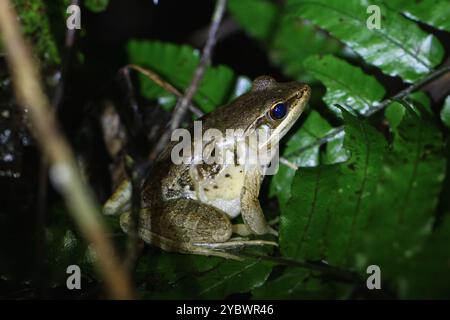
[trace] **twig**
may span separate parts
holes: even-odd
[[[378,104],[373,106],[368,112],[361,116],[369,117],[375,113],[385,108],[391,103],[396,100],[402,99],[425,85],[430,82],[444,74],[450,71],[450,66],[448,66],[443,68],[436,70],[420,81],[402,90],[396,94],[389,98],[384,100]],[[298,155],[302,153],[306,150],[312,147],[322,145],[328,142],[332,139],[339,134],[344,131],[344,127],[342,126],[334,129],[329,133],[323,137],[304,147],[294,152],[290,156]],[[285,162],[290,160],[285,159],[287,160],[281,163],[283,163],[289,166],[290,165]]]
[[[141,181],[138,173],[139,159],[136,160],[127,154],[124,159],[126,172],[131,183],[131,217],[127,234],[128,236],[126,255],[124,264],[130,273],[134,270],[138,255],[138,243],[139,239],[138,235],[139,225],[139,215],[141,200]],[[130,68],[124,67],[119,72],[123,79],[124,79],[127,99],[132,110],[133,118],[131,124],[133,128],[127,125],[128,135],[134,139],[128,139],[127,146],[128,151],[132,149],[131,141],[134,141],[136,136],[136,132],[141,132],[143,128],[143,124],[139,115],[139,106],[136,97],[135,97],[133,85],[130,76]]]
[[[123,67],[127,69],[132,69],[141,73],[161,87],[168,92],[173,94],[179,98],[183,98],[183,94],[177,89],[154,72],[150,70],[134,64],[130,64]],[[192,113],[198,117],[203,116],[203,112],[198,108],[191,103],[189,105],[189,109]]]
[[[388,106],[388,105],[395,100],[401,99],[405,97],[415,91],[419,89],[430,82],[444,74],[450,71],[450,65],[437,70],[429,74],[428,76],[414,84],[402,90],[393,96],[383,101],[378,104],[374,106],[363,116],[368,117],[381,110]]]
[[[322,137],[316,140],[312,143],[295,151],[290,154],[289,153],[289,157],[298,155],[309,149],[313,147],[320,146],[330,141],[344,131],[344,126],[340,126],[335,128],[329,132],[329,133]]]
[[[263,260],[277,263],[281,265],[303,268],[308,270],[315,271],[332,276],[333,276],[342,281],[357,284],[362,282],[362,280],[357,273],[351,272],[323,263],[314,263],[286,258],[280,257],[274,257],[270,256],[251,253],[248,252],[238,253],[238,256],[251,258],[255,258]]]
[[[138,248],[139,236],[138,232],[139,228],[139,214],[141,207],[141,183],[142,185],[141,178],[139,175],[139,165],[133,162],[133,160],[128,157],[127,156],[125,160],[126,164],[125,165],[128,169],[128,173],[131,183],[131,217],[129,226],[128,231],[128,242],[127,253],[125,261],[125,265],[127,269],[131,272],[134,270],[136,263],[138,255]]]
[[[208,38],[204,47],[199,64],[195,71],[193,78],[190,85],[183,96],[178,102],[174,110],[170,127],[172,131],[178,127],[202,79],[207,66],[210,61],[211,54],[216,41],[216,35],[225,11],[227,0],[217,0],[210,28],[208,34]]]
[[[148,162],[150,163],[154,161],[169,141],[173,130],[177,129],[188,110],[187,108],[189,105],[203,77],[208,62],[209,63],[211,54],[215,43],[215,39],[217,31],[224,13],[227,1],[225,0],[217,0],[212,19],[208,35],[208,39],[202,52],[202,56],[194,74],[193,78],[190,85],[186,91],[183,97],[179,100],[172,113],[172,117],[167,128],[148,157]],[[149,169],[144,171],[149,172]]]
[[[63,196],[69,208],[83,235],[91,242],[97,257],[96,261],[112,297],[120,299],[129,299],[134,296],[129,277],[124,268],[118,260],[100,217],[97,205],[88,187],[82,179],[78,169],[71,149],[59,129],[47,98],[39,81],[39,73],[34,63],[32,55],[21,34],[16,12],[8,0],[1,0],[0,5],[0,27],[3,45],[6,52],[6,58],[10,68],[17,97],[23,109],[29,111],[30,119],[32,126],[31,130],[50,162],[50,176],[55,187]]]
[[[52,104],[56,113],[60,107],[63,100],[65,90],[65,86],[69,71],[70,64],[72,59],[71,59],[76,38],[77,29],[67,29],[65,37],[65,44],[62,61],[61,73],[59,82],[56,88],[54,96],[52,102]],[[79,5],[79,0],[71,0],[70,5]]]
[[[290,161],[284,157],[280,157],[280,163],[281,163],[289,167],[294,170],[298,170],[298,166],[294,163]]]
[[[41,154],[40,158],[39,169],[38,188],[37,192],[36,229],[35,227],[36,240],[35,253],[36,265],[38,272],[38,291],[41,298],[46,298],[47,294],[47,286],[46,282],[47,278],[47,270],[45,262],[45,228],[47,200],[48,178],[48,162],[45,155]]]

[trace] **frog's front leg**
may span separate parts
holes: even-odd
[[[111,196],[106,202],[103,207],[103,213],[106,215],[118,215],[129,210],[130,210],[131,206],[130,202],[131,198],[131,184],[129,180],[124,180],[117,188]]]
[[[268,234],[272,234],[278,237],[278,232],[271,227],[267,222],[265,218],[258,199],[259,192],[262,180],[262,177],[259,170],[255,169],[246,172],[244,179],[244,185],[242,189],[240,197],[241,209],[241,214],[245,225],[237,225],[233,226],[234,232],[244,236],[246,235],[246,230],[250,234],[255,234],[259,235]]]

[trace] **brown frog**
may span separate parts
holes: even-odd
[[[249,165],[233,161],[229,163],[196,163],[193,157],[180,164],[173,163],[171,154],[177,142],[171,142],[160,155],[150,177],[146,181],[143,187],[140,219],[139,236],[146,242],[157,246],[166,251],[215,256],[234,259],[238,257],[224,250],[246,246],[267,244],[276,246],[275,242],[241,238],[251,235],[278,234],[265,220],[258,198],[259,191],[267,165],[258,163]],[[258,144],[256,148],[269,144],[274,145],[292,127],[303,111],[309,99],[311,91],[309,86],[295,82],[279,83],[269,76],[261,76],[254,80],[251,90],[228,104],[218,108],[200,119],[203,133],[212,128],[226,136],[227,129],[235,129],[234,138],[241,141],[258,130],[264,130],[269,133],[263,144]],[[128,228],[131,192],[130,183],[126,180],[104,205],[104,214],[122,214],[120,221],[122,229],[126,232]],[[224,138],[213,137],[204,143],[205,149],[214,150],[219,146],[227,153],[236,154],[237,148]],[[232,224],[230,220],[241,214],[244,224]],[[231,237],[235,233],[239,237]]]

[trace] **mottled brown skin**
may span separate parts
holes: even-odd
[[[222,250],[250,245],[277,244],[273,242],[232,238],[232,234],[236,233],[242,236],[270,234],[278,234],[266,222],[258,200],[259,191],[263,175],[261,167],[257,166],[224,165],[218,164],[188,164],[174,165],[171,160],[171,150],[179,142],[171,142],[161,154],[151,175],[144,184],[142,196],[142,205],[139,234],[144,241],[155,245],[166,251],[218,256],[235,259],[233,255]],[[310,96],[310,87],[295,82],[279,83],[267,75],[255,79],[251,90],[227,105],[220,107],[202,118],[203,132],[210,128],[215,128],[224,133],[226,129],[242,129],[245,136],[264,125],[278,131],[280,137],[284,136],[301,114]],[[105,205],[105,213],[110,214],[120,213],[129,208],[129,194],[123,192],[125,187],[117,191]],[[283,119],[275,120],[268,115],[271,108],[281,101],[288,106],[288,113]],[[129,212],[121,215],[121,225],[124,230],[128,230]],[[232,225],[230,219],[241,213],[244,224]],[[221,142],[213,140],[212,144]]]

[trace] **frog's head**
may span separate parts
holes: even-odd
[[[269,76],[260,76],[254,80],[249,96],[253,97],[252,99],[257,100],[260,104],[253,104],[253,113],[254,121],[248,126],[247,130],[252,131],[262,128],[268,128],[272,129],[267,143],[277,143],[289,130],[297,120],[304,110],[307,103],[310,97],[311,91],[309,85],[292,82],[279,83]]]
[[[311,90],[308,85],[295,82],[290,82],[280,83],[271,77],[267,76],[260,76],[254,80],[250,91],[242,95],[229,104],[219,108],[204,117],[204,130],[211,128],[215,128],[225,133],[227,129],[239,129],[246,135],[250,135],[254,133],[259,129],[269,129],[269,135],[266,142],[258,145],[261,147],[270,144],[276,144],[290,129],[299,117],[305,108],[311,94]]]

